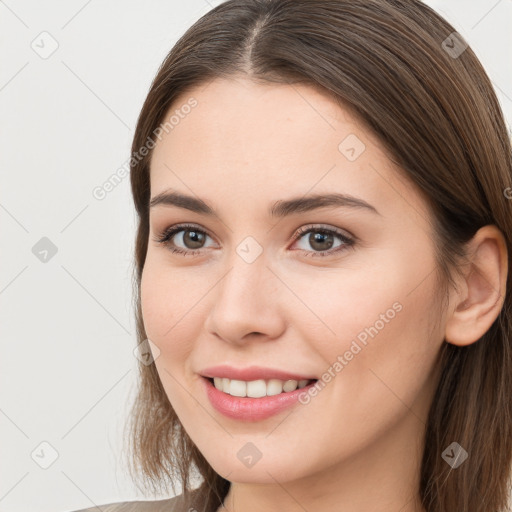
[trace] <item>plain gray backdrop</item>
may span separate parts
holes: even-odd
[[[0,209],[2,253],[0,279],[1,322],[0,411],[1,445],[0,512],[62,512],[123,500],[164,498],[137,493],[121,461],[122,429],[136,384],[135,329],[132,308],[131,276],[135,221],[128,176],[101,201],[92,192],[127,162],[137,117],[151,82],[163,58],[188,27],[219,2],[201,0],[152,2],[79,0],[65,2],[0,0],[0,33],[2,48],[0,73],[1,165]],[[428,4],[445,16],[479,56],[493,83],[510,127],[512,116],[512,30],[512,0],[428,0]]]

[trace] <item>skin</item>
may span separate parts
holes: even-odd
[[[174,206],[159,205],[151,209],[147,257],[141,281],[141,301],[146,334],[160,351],[155,363],[166,393],[184,428],[215,471],[232,482],[223,511],[414,511],[423,510],[418,501],[418,482],[425,423],[437,380],[436,358],[444,339],[463,346],[474,342],[490,327],[503,305],[507,269],[506,246],[500,231],[490,225],[481,229],[469,245],[470,260],[456,290],[450,292],[448,308],[440,309],[429,211],[420,193],[402,176],[378,141],[359,121],[320,90],[304,85],[259,85],[241,77],[232,80],[218,79],[189,91],[173,102],[172,112],[193,96],[199,104],[156,144],[151,163],[151,197],[170,189],[201,198],[215,209],[218,217],[209,217]],[[223,364],[242,367],[260,365],[321,377],[364,329],[374,325],[397,302],[403,307],[364,346],[311,400],[262,421],[245,422],[225,417],[213,408],[204,392],[199,372],[208,366]],[[381,215],[362,209],[333,207],[272,220],[266,210],[279,199],[334,191],[360,197],[375,207]],[[297,228],[310,225],[339,230],[356,238],[354,245],[327,257],[317,256],[326,245],[313,246],[309,233],[294,241]],[[207,232],[202,244],[191,245],[187,231],[174,235],[174,245],[190,251],[199,246],[200,255],[184,256],[153,240],[166,228],[186,221]],[[355,134],[366,149],[352,162],[337,147],[349,134]],[[249,264],[235,250],[248,235],[255,239],[264,252]],[[263,454],[253,467],[245,467],[236,454],[249,441]],[[344,243],[333,234],[334,249]]]

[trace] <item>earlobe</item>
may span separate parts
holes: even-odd
[[[479,340],[489,329],[498,316],[502,308],[505,298],[508,267],[508,254],[506,242],[501,231],[495,225],[487,225],[478,230],[468,245],[468,259],[459,293],[452,292],[450,311],[446,322],[445,337],[446,342],[460,346],[469,345]]]

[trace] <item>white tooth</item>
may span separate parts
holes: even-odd
[[[283,391],[287,392],[294,391],[297,387],[298,382],[295,380],[288,380],[284,383],[283,387]]]
[[[227,378],[214,377],[214,386],[218,389],[233,396],[257,398],[276,395],[285,392],[290,392],[306,386],[309,380],[303,379],[298,381],[294,380],[283,381],[276,379],[271,379],[267,381],[262,379],[251,381],[232,380]]]
[[[254,381],[247,382],[247,397],[257,398],[266,396],[267,391],[267,387],[265,381],[266,380],[258,380]]]
[[[266,393],[268,397],[269,396],[280,394],[283,390],[283,385],[282,381],[275,379],[270,379],[267,384],[267,389]]]
[[[232,379],[230,383],[229,393],[233,396],[243,397],[246,396],[247,383],[244,381]]]

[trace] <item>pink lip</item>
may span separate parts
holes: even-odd
[[[280,370],[255,366],[244,368],[236,368],[226,365],[217,366],[206,368],[198,373],[203,376],[212,378],[217,377],[223,377],[238,380],[250,381],[264,379],[262,380],[276,379],[285,381],[288,380],[310,380],[318,378],[314,376],[303,376]]]
[[[291,392],[287,392],[276,395],[258,398],[242,397],[235,397],[216,389],[209,379],[204,377],[200,379],[204,384],[207,395],[213,407],[219,412],[230,418],[239,420],[252,421],[263,420],[282,411],[298,402],[300,394],[308,391],[311,386],[314,386],[316,381],[304,387]]]

